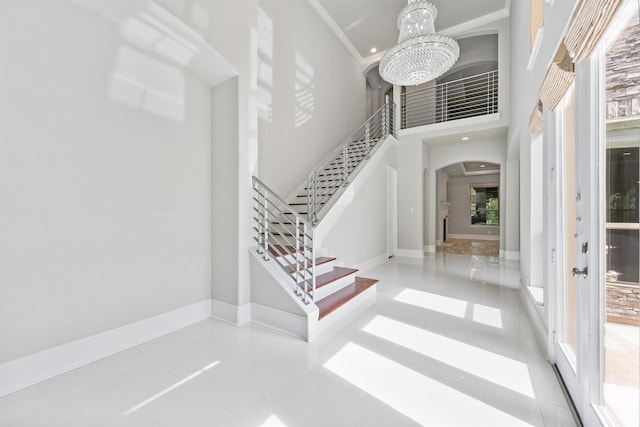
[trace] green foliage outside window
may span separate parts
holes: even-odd
[[[471,223],[473,225],[486,225],[499,226],[499,187],[475,187],[471,186],[470,191],[470,201]]]

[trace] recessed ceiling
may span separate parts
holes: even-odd
[[[321,5],[363,59],[371,55],[371,49],[376,47],[378,54],[394,46],[398,39],[397,17],[400,12],[407,4],[407,0],[308,0]],[[429,0],[437,7],[438,13],[435,23],[438,32],[456,27],[474,20],[504,11],[508,11],[508,0]]]
[[[501,165],[487,162],[469,161],[463,161],[465,162],[456,163],[443,168],[441,169],[450,177],[462,177],[472,175],[476,176],[479,175],[484,175],[500,173],[500,166]]]

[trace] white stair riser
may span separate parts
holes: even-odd
[[[317,301],[326,297],[355,282],[356,273],[354,272],[344,277],[334,281],[328,284],[316,289],[314,296],[314,300]]]

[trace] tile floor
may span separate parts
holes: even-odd
[[[544,360],[519,301],[517,291],[503,285],[516,286],[519,266],[496,258],[439,253],[420,259],[395,258],[365,274],[380,279],[377,304],[350,325],[340,331],[331,331],[311,344],[254,324],[238,328],[215,320],[208,320],[12,394],[0,399],[0,426],[46,425],[51,426],[342,426],[575,426],[551,367]]]

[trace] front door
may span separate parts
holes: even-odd
[[[640,304],[638,285],[639,244],[638,198],[640,127],[640,96],[635,88],[640,87],[640,76],[627,70],[640,70],[640,50],[639,2],[628,0],[593,58],[577,63],[575,85],[566,95],[557,117],[560,167],[559,200],[561,222],[557,245],[560,249],[557,296],[558,306],[554,331],[554,360],[585,425],[638,426],[640,409],[638,311]]]

